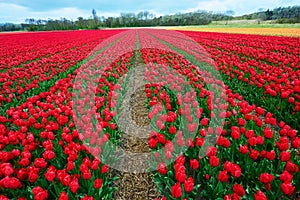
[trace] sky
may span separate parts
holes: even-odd
[[[228,10],[233,10],[236,16],[252,13],[257,11],[261,8],[266,9],[264,10],[280,7],[299,5],[299,1],[295,0],[183,0],[179,1],[171,0],[93,0],[8,0],[0,0],[0,23],[8,22],[15,23],[23,23],[27,18],[44,19],[59,19],[63,17],[71,20],[75,20],[79,17],[89,18],[92,14],[92,9],[96,10],[98,16],[113,17],[119,16],[121,12],[134,12],[136,13],[147,10],[153,13],[158,17],[162,15],[179,13],[192,12],[198,10],[204,10],[218,12],[224,12]]]

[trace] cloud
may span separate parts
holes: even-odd
[[[80,16],[86,18],[90,17],[92,9],[96,9],[98,16],[103,16],[107,17],[110,16],[114,17],[119,16],[121,12],[132,12],[136,13],[147,10],[154,14],[156,17],[166,14],[178,12],[182,8],[187,8],[192,4],[182,3],[173,3],[167,0],[156,0],[149,2],[142,2],[138,4],[134,1],[130,0],[119,0],[119,2],[112,2],[109,0],[94,0],[91,5],[91,1],[87,1],[83,6],[82,1],[77,1],[77,3],[71,4],[74,0],[69,0],[59,1],[59,3],[54,3],[58,0],[53,0],[51,4],[48,4],[48,9],[45,8],[45,4],[40,4],[40,10],[36,1],[37,0],[32,0],[31,2],[27,2],[27,0],[19,1],[22,3],[18,4],[16,0],[12,0],[11,3],[4,3],[3,0],[0,0],[0,7],[1,11],[0,16],[0,23],[8,22],[19,23],[23,23],[27,18],[44,19],[59,19],[62,17],[69,19],[75,20]],[[195,0],[186,0],[191,2]],[[64,2],[61,5],[60,2]],[[69,4],[65,3],[69,1]],[[24,5],[26,2],[28,5]],[[67,7],[60,7],[65,6]]]
[[[74,7],[67,7],[56,9],[44,11],[35,11],[30,9],[30,8],[22,6],[16,4],[4,3],[0,3],[0,8],[1,12],[0,17],[0,23],[8,22],[19,23],[23,23],[27,18],[44,19],[46,20],[50,18],[51,19],[55,19],[66,18],[71,20],[75,20],[79,17],[89,18],[92,14],[91,15],[91,10],[85,10]],[[101,16],[118,16],[119,14],[120,13],[106,12],[101,12]]]
[[[9,22],[20,23],[24,22],[25,19],[29,18],[42,19],[46,19],[50,18],[55,19],[59,19],[60,17],[64,17],[68,19],[75,19],[79,16],[88,17],[89,13],[83,10],[73,7],[60,8],[60,9],[46,11],[42,12],[33,11],[26,7],[14,4],[2,3],[0,3],[0,7],[1,13],[0,18],[0,22]]]

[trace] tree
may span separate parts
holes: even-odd
[[[84,21],[83,17],[78,17],[77,20],[77,22],[76,22],[79,29],[84,29]]]
[[[137,14],[137,19],[139,20],[143,20],[144,13],[142,11]]]
[[[127,27],[127,20],[126,13],[120,13],[121,22],[122,26]]]
[[[234,11],[232,10],[227,10],[225,13],[226,16],[227,14],[227,18],[226,25],[227,25],[230,18],[234,15]]]
[[[144,13],[144,19],[147,21],[150,13],[148,12],[150,11],[144,11],[143,15]]]
[[[98,17],[95,8],[94,10],[93,8],[92,13],[94,24],[92,25],[92,29],[98,29],[99,25],[99,18]]]
[[[113,19],[112,17],[108,17],[105,21],[106,26],[110,28],[112,27]]]
[[[30,19],[26,19],[25,22],[29,24],[29,30],[32,31],[37,31],[36,20],[33,18],[28,18]]]

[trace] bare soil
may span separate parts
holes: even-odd
[[[151,172],[147,173],[141,173],[123,172],[115,171],[114,175],[120,177],[115,183],[116,187],[118,188],[114,195],[114,199],[121,200],[153,200],[160,195],[152,176]],[[146,106],[146,102],[147,98],[145,92],[143,83],[141,87],[135,88],[138,84],[134,83],[129,83],[128,90],[134,88],[134,92],[130,96],[130,100],[126,102],[130,107],[131,119],[136,125],[141,127],[145,127],[149,126],[150,122],[148,118],[148,110]],[[144,129],[133,130],[129,128],[130,134],[123,133],[122,137],[122,141],[120,146],[125,150],[134,153],[145,153],[150,151],[147,140],[150,132]],[[134,172],[134,167],[135,168],[142,165],[147,165],[147,161],[136,158],[134,156],[131,158],[125,158],[127,159],[120,164],[125,165],[131,164],[130,165],[133,169],[126,169]],[[138,58],[136,62],[141,63]],[[142,67],[136,65],[137,68]]]

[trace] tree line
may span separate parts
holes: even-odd
[[[20,30],[35,31],[60,30],[96,29],[106,28],[129,27],[165,26],[175,26],[198,25],[205,25],[209,24],[213,21],[227,21],[235,19],[257,19],[262,21],[267,20],[274,20],[278,23],[296,23],[300,22],[300,6],[284,7],[280,7],[272,10],[263,11],[262,9],[258,12],[246,15],[235,17],[233,18],[234,12],[229,10],[223,13],[216,13],[203,10],[187,13],[179,13],[171,15],[160,16],[158,17],[148,11],[142,11],[138,13],[122,13],[117,17],[99,17],[95,9],[92,10],[92,15],[87,20],[82,17],[79,17],[74,21],[64,18],[55,20],[51,19],[45,20],[30,18],[25,20],[25,23],[17,24],[8,23],[0,24],[0,31],[16,31]]]
[[[20,25],[8,24],[2,24],[2,31],[15,30],[41,31],[54,30],[66,30],[89,29],[114,28],[121,27],[140,27],[157,26],[198,25],[205,25],[209,24],[212,20],[226,20],[233,17],[228,15],[231,11],[224,13],[216,13],[204,11],[199,11],[188,13],[183,14],[179,13],[172,15],[168,15],[156,17],[154,14],[148,11],[142,11],[138,13],[121,13],[119,17],[99,17],[94,9],[92,11],[92,16],[87,19],[82,18],[84,17],[79,17],[74,21],[63,18],[55,20],[51,19],[45,20],[30,18],[25,20],[25,23],[21,23]]]
[[[259,12],[254,13],[237,17],[234,19],[257,19],[263,21],[269,20],[273,20],[277,23],[300,23],[300,6],[291,6],[287,7],[281,7],[270,10],[268,9],[264,11],[264,9],[259,9]]]

